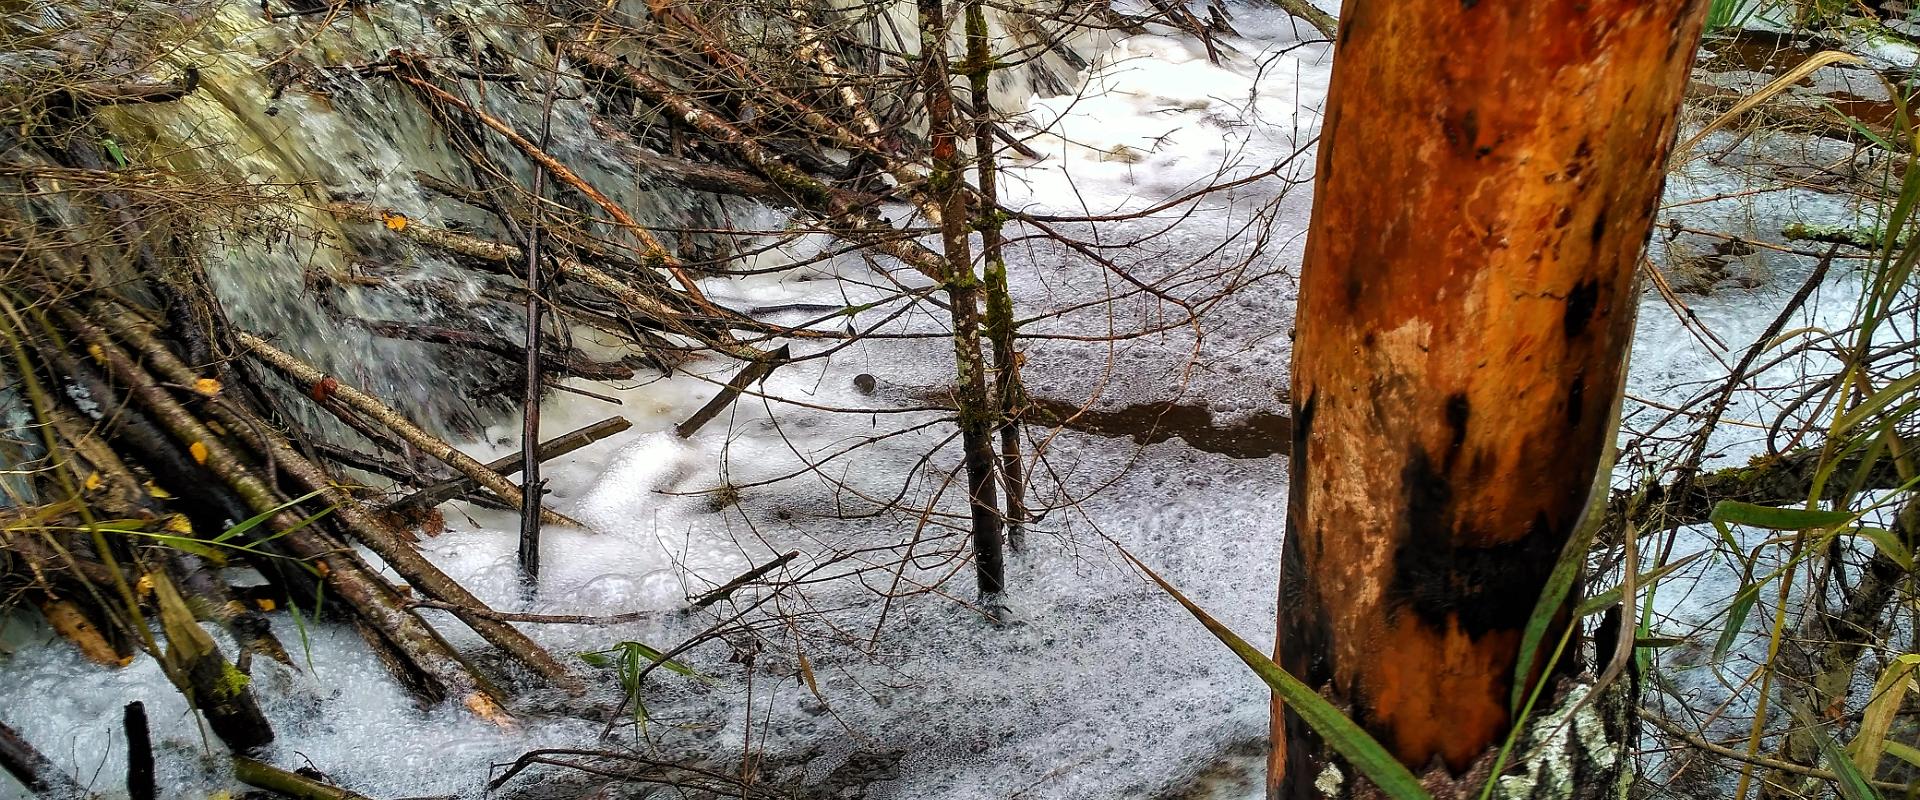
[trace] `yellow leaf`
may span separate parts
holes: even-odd
[[[205,464],[209,454],[208,449],[204,443],[196,441],[190,444],[189,451],[196,463]]]
[[[145,484],[145,488],[151,497],[159,499],[172,499],[173,497],[170,493],[156,485],[152,480],[148,480]]]
[[[211,378],[201,378],[195,381],[194,388],[200,394],[211,397],[217,395],[222,387],[218,380]]]
[[[255,604],[261,612],[270,612],[276,609],[276,604],[274,600],[267,597],[260,597],[255,600]]]
[[[90,344],[87,349],[90,356],[98,363],[105,363],[106,356],[102,347],[96,344]]]
[[[400,231],[404,230],[409,221],[407,217],[396,212],[387,211],[382,213],[382,218],[387,228],[394,231]]]
[[[154,584],[154,580],[151,574],[142,574],[135,583],[135,590],[138,595],[144,597],[152,592]]]
[[[102,486],[104,481],[100,473],[96,471],[90,473],[86,478],[84,482],[85,489],[90,492],[96,491]]]
[[[824,696],[820,693],[811,664],[804,651],[796,650],[800,674],[809,690],[824,702]]]
[[[169,517],[166,523],[166,529],[173,533],[190,536],[193,532],[190,520],[184,514],[174,514]]]

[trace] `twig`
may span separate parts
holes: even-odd
[[[799,551],[791,551],[774,560],[751,570],[694,600],[691,607],[696,610],[704,608],[725,598],[742,586],[784,565],[798,556]]]

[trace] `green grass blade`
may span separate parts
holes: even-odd
[[[1304,721],[1333,749],[1385,795],[1393,800],[1427,800],[1431,798],[1411,772],[1360,727],[1312,689],[1288,673],[1268,657],[1203,610],[1167,581],[1123,548],[1121,553],[1191,614],[1210,632],[1246,663]]]

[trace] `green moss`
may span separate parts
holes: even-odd
[[[223,699],[238,696],[245,693],[250,685],[251,678],[229,663],[222,661],[222,677],[221,683],[216,689]]]

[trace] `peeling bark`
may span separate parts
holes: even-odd
[[[1355,0],[1346,5],[1321,144],[1315,206],[1302,276],[1293,389],[1295,420],[1288,538],[1284,546],[1277,661],[1348,709],[1354,719],[1445,798],[1479,789],[1473,770],[1508,734],[1513,683],[1538,679],[1542,666],[1515,675],[1522,630],[1562,547],[1580,519],[1611,428],[1609,413],[1630,339],[1636,270],[1663,182],[1662,169],[1705,4],[1694,0],[1599,0],[1581,5]],[[1319,777],[1340,762],[1305,724],[1276,703],[1269,795],[1279,798],[1367,796],[1354,780],[1329,789]],[[1545,637],[1554,643],[1570,621],[1564,613]]]

